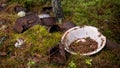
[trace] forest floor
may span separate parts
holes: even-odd
[[[36,25],[30,28],[24,32],[19,34],[15,32],[13,28],[17,18],[19,18],[14,10],[14,8],[16,5],[20,5],[25,6],[25,4],[19,4],[15,1],[11,2],[6,0],[6,2],[3,2],[7,4],[7,6],[1,11],[0,12],[0,40],[2,37],[6,37],[5,38],[1,43],[1,39],[0,42],[0,68],[25,68],[29,67],[34,68],[119,68],[120,66],[120,47],[117,47],[110,49],[106,47],[100,52],[94,55],[90,56],[70,55],[65,65],[60,65],[53,63],[49,63],[49,62],[46,58],[48,57],[47,52],[48,49],[55,45],[60,41],[63,34],[63,32],[59,32],[49,33],[44,26]],[[88,25],[97,27],[104,36],[106,36],[106,38],[118,44],[120,44],[120,8],[120,2],[119,2],[112,0],[111,1],[107,0],[75,0],[77,1],[71,0],[63,0],[62,2],[62,6],[65,17],[65,22],[70,21],[71,21],[78,26]],[[39,4],[41,2],[36,3],[36,2],[31,5],[33,6],[29,6],[29,10],[33,12],[35,12],[39,15],[42,8],[42,7],[51,6],[51,4],[50,2],[46,2]],[[24,47],[20,48],[16,48],[14,45],[16,41],[17,38],[21,38],[25,40],[25,42]],[[5,28],[2,28],[1,22],[5,22],[4,23]],[[75,66],[69,66],[73,64]],[[41,1],[43,0],[38,0]]]

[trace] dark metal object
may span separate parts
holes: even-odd
[[[43,7],[42,10],[42,12],[40,13],[45,14],[50,14],[50,13],[52,9],[52,7]]]
[[[41,24],[40,20],[37,14],[33,13],[34,14],[30,14],[27,16],[22,17],[17,19],[15,24],[14,29],[16,32],[21,33],[23,32],[34,25],[39,24]]]
[[[54,25],[56,23],[55,18],[56,17],[44,17],[46,18],[41,18],[41,23],[46,26],[48,27]]]
[[[30,12],[26,12],[26,16],[31,15],[36,13],[32,12],[28,11]]]
[[[77,26],[73,23],[71,22],[67,22],[59,25],[58,24],[54,24],[49,27],[48,26],[48,31],[51,33],[55,32],[64,31],[62,32],[66,31],[71,28]]]
[[[52,33],[55,32],[61,31],[60,27],[58,26],[60,25],[55,24],[57,25],[53,25],[48,28],[48,32]]]
[[[66,31],[71,28],[77,26],[73,23],[71,22],[67,22],[62,24],[61,23],[60,27],[62,31]]]
[[[105,48],[113,52],[118,55],[119,55],[120,51],[120,44],[119,44],[108,39],[106,41],[106,47]]]
[[[47,10],[52,10],[52,7],[43,7],[42,10],[46,11]]]
[[[0,10],[1,12],[4,8],[0,6]]]
[[[106,41],[106,47],[107,49],[111,49],[111,50],[116,48],[120,48],[120,44],[118,44],[108,39]]]
[[[60,43],[56,45],[48,50],[49,57],[49,61],[52,62],[60,64],[65,64],[66,62],[66,54],[64,53],[66,53],[62,44]]]
[[[23,11],[27,12],[27,9],[23,7],[20,6],[16,6],[14,9],[14,11],[18,13],[18,12]]]

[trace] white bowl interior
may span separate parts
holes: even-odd
[[[64,33],[61,40],[62,44],[66,45],[65,46],[65,50],[72,54],[76,54],[76,53],[69,50],[69,47],[71,43],[80,38],[84,38],[89,37],[92,39],[94,39],[97,43],[98,41],[98,47],[95,51],[87,53],[81,54],[84,55],[91,55],[96,53],[100,51],[105,45],[106,41],[106,37],[101,34],[96,27],[90,26],[85,26],[81,27],[77,26],[78,27],[74,27],[70,29]]]

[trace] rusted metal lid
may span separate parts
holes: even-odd
[[[42,23],[46,26],[51,26],[55,24],[56,22],[56,21],[55,17],[44,17],[46,18],[41,18],[41,23]]]
[[[21,33],[28,29],[29,28],[37,24],[41,24],[41,22],[37,14],[34,13],[23,17],[18,18],[16,21],[16,22],[14,26],[14,30],[19,33]]]
[[[60,26],[61,30],[63,31],[67,31],[67,30],[76,26],[77,25],[71,22],[64,22],[66,23],[62,23]]]

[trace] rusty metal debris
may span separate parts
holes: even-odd
[[[41,21],[42,25],[49,27],[55,24],[56,24],[56,18],[51,16],[50,13],[50,12],[52,8],[53,7],[43,7],[40,15],[39,16],[39,17]]]
[[[71,28],[76,26],[77,25],[71,22],[65,22],[67,23],[62,23],[60,26],[60,27],[62,31],[66,31]]]
[[[71,28],[76,26],[74,23],[70,22],[65,22],[67,23],[59,24],[55,24],[51,26],[48,28],[48,32],[53,33],[53,32],[57,32],[61,31],[64,32]]]
[[[17,19],[15,24],[14,29],[16,32],[21,33],[23,32],[34,25],[39,24],[41,23],[37,14],[33,13],[31,14]]]
[[[53,7],[43,7],[42,12],[40,15],[35,14],[35,13],[28,12],[27,11],[26,16],[22,17],[17,19],[15,24],[14,29],[16,32],[21,33],[23,32],[34,25],[39,24],[47,27],[48,28],[55,24],[56,24],[56,18],[55,17],[51,17],[50,14],[49,14],[52,8]],[[18,5],[15,9],[17,12],[22,10],[23,9],[19,6]],[[19,15],[21,16],[20,13]],[[19,8],[20,8],[20,9],[19,10]]]
[[[48,32],[53,33],[53,32],[57,32],[61,31],[60,26],[56,24],[54,25],[53,25],[48,28]]]
[[[43,7],[41,11],[41,13],[42,14],[38,15],[34,13],[28,12],[27,11],[26,16],[22,17],[17,19],[15,24],[14,28],[16,32],[21,33],[28,29],[29,28],[36,24],[41,24],[39,25],[46,26],[47,27],[49,32],[51,33],[61,31],[65,31],[71,28],[76,26],[74,23],[70,22],[68,22],[61,24],[58,25],[56,22],[56,17],[52,17],[50,14],[50,12],[52,8],[53,7]],[[17,5],[15,9],[17,12],[22,10],[22,7],[18,6]]]
[[[45,18],[41,18],[41,23],[44,25],[49,27],[50,26],[54,25],[56,22],[55,17],[47,17]]]
[[[51,17],[50,13],[52,8],[53,7],[43,7],[41,11],[41,13],[42,14],[38,15],[40,19],[42,18]]]
[[[60,64],[65,64],[66,62],[66,54],[64,53],[66,53],[62,44],[60,42],[59,44],[54,46],[48,50],[49,59],[50,63],[52,62]]]
[[[52,7],[43,7],[41,11],[42,14],[50,14],[51,10],[52,12]]]
[[[116,48],[116,50],[119,46],[120,48],[120,44],[118,44],[108,39],[106,41],[106,49],[111,49],[111,50]]]
[[[14,9],[14,11],[18,13],[18,12],[23,11],[27,12],[28,10],[25,8],[21,6],[15,6]]]

